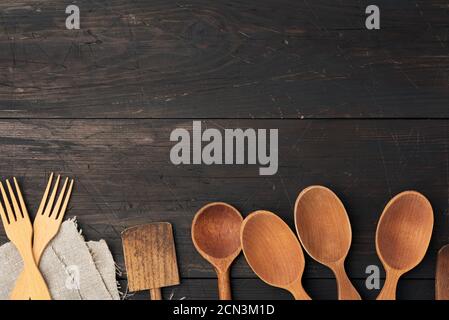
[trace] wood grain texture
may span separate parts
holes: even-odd
[[[203,0],[140,0],[129,2],[120,0],[76,1],[81,11],[81,31],[65,30],[65,3],[59,1],[3,0],[0,5],[0,117],[17,118],[59,118],[63,117],[88,118],[229,118],[426,117],[448,117],[449,86],[448,31],[447,19],[449,10],[446,0],[376,1],[381,10],[381,31],[368,31],[365,27],[365,8],[372,2],[364,0],[331,1],[327,0],[304,1],[284,0],[213,1]]]
[[[204,259],[212,265],[217,273],[219,297],[220,300],[232,300],[230,277],[230,269],[236,257],[241,254],[240,229],[243,219],[241,214],[235,207],[223,202],[214,202],[206,205],[198,210],[192,222],[191,235],[192,233],[192,241],[196,249]]]
[[[237,300],[292,300],[293,298],[290,293],[284,290],[270,286],[259,279],[233,279],[233,286],[234,298]],[[216,291],[216,281],[213,279],[182,279],[183,286],[163,289],[164,299],[171,299],[178,300],[183,298],[188,299],[201,299],[210,300],[215,299]],[[398,288],[398,299],[403,300],[407,299],[414,300],[434,300],[434,280],[416,279],[403,279]],[[337,289],[334,279],[304,279],[304,285],[306,289],[311,295],[314,300],[337,300]],[[380,290],[373,289],[364,292],[363,298],[371,300],[376,298]],[[135,300],[148,299],[147,295],[142,292],[131,294],[126,299]],[[355,287],[364,287],[364,280],[354,280]],[[126,287],[126,281],[121,281],[122,287]]]
[[[386,270],[386,280],[383,288],[377,299],[380,300],[396,300],[396,289],[398,281],[402,275],[416,267],[423,259],[427,251],[432,235],[434,223],[434,216],[432,206],[425,196],[415,191],[404,191],[389,201],[382,214],[377,227],[376,234],[376,250]]]
[[[127,229],[122,233],[123,251],[128,278],[128,287],[130,291],[137,291],[150,290],[152,300],[161,300],[161,295],[160,288],[177,285],[180,284],[175,246],[172,227],[171,223],[161,222],[148,224],[135,226]]]
[[[265,210],[258,210],[248,215],[245,219],[242,225],[240,235],[243,251],[248,264],[257,276],[269,285],[287,290],[293,295],[296,300],[311,300],[310,296],[306,293],[302,285],[302,278],[304,270],[305,262],[303,251],[298,239],[290,228],[280,217],[273,213]]]
[[[32,214],[36,211],[47,181],[48,173],[54,171],[77,179],[67,217],[76,215],[87,239],[106,239],[118,263],[124,266],[120,233],[127,227],[150,222],[167,221],[173,223],[181,277],[216,277],[210,266],[196,251],[191,241],[190,228],[195,212],[213,199],[232,203],[244,216],[256,209],[263,208],[276,212],[294,229],[293,212],[294,200],[299,191],[312,184],[327,185],[336,192],[345,204],[353,229],[353,239],[346,265],[350,278],[365,278],[366,265],[381,265],[374,246],[376,224],[388,200],[400,191],[414,189],[423,192],[432,203],[435,214],[435,229],[427,257],[418,267],[405,276],[411,279],[433,279],[437,252],[449,239],[449,225],[447,206],[447,179],[449,120],[433,120],[355,120],[213,120],[204,122],[208,127],[223,128],[279,128],[279,171],[276,176],[260,178],[257,166],[174,166],[169,160],[169,152],[174,143],[168,142],[171,130],[178,127],[189,127],[192,122],[175,120],[0,120],[1,137],[0,142],[0,176],[5,177],[13,175],[20,177],[23,192]],[[331,271],[307,258],[305,278],[333,278]],[[240,255],[233,268],[233,277],[255,277]],[[7,239],[2,232],[0,239],[4,243]],[[367,291],[363,288],[357,288],[361,293]]]
[[[204,122],[208,127],[225,128],[280,128],[279,151],[280,159],[278,176],[260,178],[255,166],[173,166],[169,160],[169,151],[172,145],[169,141],[170,130],[179,127],[189,127],[192,122],[175,120],[60,120],[0,120],[1,137],[0,142],[0,176],[5,177],[12,175],[21,177],[22,190],[32,213],[36,211],[47,181],[47,173],[54,170],[77,179],[67,217],[76,216],[86,238],[92,240],[105,239],[118,263],[124,269],[120,232],[129,226],[158,221],[168,221],[173,224],[180,271],[183,278],[216,278],[215,273],[207,262],[194,250],[190,233],[191,222],[196,210],[212,200],[221,200],[234,204],[245,216],[254,209],[263,208],[277,212],[293,228],[293,201],[300,190],[311,184],[321,184],[329,186],[338,193],[345,205],[353,227],[353,243],[346,264],[350,279],[366,278],[365,270],[368,265],[377,265],[384,274],[374,246],[376,224],[388,199],[398,192],[408,189],[422,190],[429,198],[435,210],[435,228],[428,255],[416,269],[405,275],[405,279],[423,281],[426,292],[434,292],[434,273],[436,254],[449,237],[449,223],[447,217],[447,179],[449,120],[433,120],[353,120],[213,120]],[[335,284],[332,273],[326,268],[306,257],[305,280],[328,278]],[[241,255],[233,267],[232,280],[255,276]],[[356,287],[363,297],[373,297],[361,281]],[[420,297],[416,289],[402,293],[402,297]],[[190,292],[191,297],[204,297],[203,292],[212,292],[205,288],[197,294]],[[312,298],[330,297],[328,293],[319,292]],[[7,239],[2,232],[0,238],[3,244]]]
[[[437,262],[436,273],[435,300],[449,300],[449,246],[445,245],[438,253]]]
[[[296,200],[294,208],[295,225],[298,236],[304,248],[310,256],[319,262],[328,267],[334,272],[337,281],[340,300],[361,300],[360,296],[349,280],[345,270],[345,261],[351,245],[352,239],[352,231],[350,222],[345,208],[343,204],[336,194],[328,188],[321,186],[311,186],[301,191]]]
[[[346,264],[349,276],[363,298],[376,298],[379,290],[368,290],[364,284],[366,265],[382,265],[376,254],[374,242],[376,223],[388,199],[402,190],[419,190],[429,197],[435,212],[435,228],[427,258],[399,282],[398,299],[434,298],[434,271],[437,250],[447,243],[449,228],[447,192],[449,185],[449,118],[448,0],[380,0],[375,3],[381,8],[381,31],[366,31],[364,10],[371,1],[209,0],[77,0],[81,13],[81,31],[68,31],[64,25],[66,3],[59,1],[1,0],[0,7],[0,177],[20,176],[27,202],[35,213],[49,172],[56,171],[72,176],[78,181],[68,215],[76,215],[87,239],[105,239],[119,265],[124,266],[120,233],[127,227],[157,221],[168,221],[174,224],[182,286],[164,289],[165,299],[172,290],[176,297],[211,299],[216,297],[216,276],[209,264],[193,248],[190,233],[190,224],[196,211],[210,201],[226,201],[236,206],[244,215],[258,209],[267,209],[278,213],[293,228],[294,200],[300,190],[312,184],[331,186],[344,202],[353,227],[353,242]],[[279,128],[279,173],[271,177],[259,177],[257,166],[173,166],[169,160],[169,134],[176,127],[191,127],[191,119],[209,119],[203,124],[216,128]],[[232,269],[232,284],[236,299],[263,299],[290,298],[288,292],[270,287],[258,280],[240,255]],[[335,299],[338,292],[331,271],[306,256],[304,286],[314,299]],[[6,236],[0,230],[0,242],[6,242]],[[148,298],[147,292],[133,296]]]
[[[6,191],[1,181],[0,182],[1,197],[2,199],[0,206],[0,214],[3,227],[8,238],[18,251],[23,261],[23,277],[28,287],[28,291],[24,297],[18,297],[18,299],[29,300],[51,300],[51,295],[44,278],[41,273],[36,262],[33,252],[32,242],[33,236],[33,229],[23,197],[16,178],[14,178],[15,189],[13,190],[9,181],[10,180],[6,180]],[[10,299],[15,299],[15,296],[11,296]]]
[[[60,176],[57,177],[50,196],[48,197],[53,178],[53,173],[51,173],[45,190],[37,212],[33,222],[33,255],[37,266],[39,266],[41,257],[45,249],[53,238],[58,234],[61,224],[64,219],[65,214],[72,191],[74,180],[72,179],[66,192],[68,181],[67,177],[58,195],[57,194],[60,180]],[[29,295],[28,291],[29,285],[26,281],[26,277],[23,271],[19,275],[15,283],[13,290],[10,295],[12,300],[25,300],[29,299]],[[57,195],[57,200],[55,201]]]

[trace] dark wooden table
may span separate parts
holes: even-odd
[[[398,192],[414,188],[428,196],[435,210],[435,228],[428,254],[422,264],[400,281],[399,299],[432,299],[434,295],[434,271],[437,250],[449,240],[449,0],[376,0],[381,10],[381,30],[365,30],[365,8],[372,1],[358,0],[254,0],[236,1],[184,0],[77,0],[81,13],[81,30],[65,30],[65,8],[71,1],[2,0],[0,4],[0,177],[19,176],[31,211],[37,208],[49,172],[53,171],[75,177],[76,185],[68,216],[76,216],[86,238],[90,240],[105,239],[119,265],[123,266],[120,232],[129,226],[154,221],[170,221],[174,226],[182,285],[164,290],[165,297],[196,299],[215,299],[217,292],[213,269],[196,253],[191,241],[190,225],[195,212],[209,201],[227,201],[246,214],[257,209],[273,210],[293,226],[293,204],[299,191],[310,184],[326,184],[340,195],[349,213],[353,229],[353,243],[346,265],[349,274],[364,298],[373,299],[379,290],[368,290],[365,285],[367,265],[380,265],[375,251],[374,238],[377,221],[387,201]],[[170,161],[170,132],[177,127],[191,128],[193,119],[202,119],[204,126],[218,128],[279,128],[279,172],[273,176],[258,176],[258,166],[174,166]],[[269,286],[258,280],[241,256],[231,272],[235,299],[291,299],[288,293]],[[304,282],[313,299],[336,299],[336,284],[330,271],[308,258]],[[131,298],[149,298],[145,292]],[[0,243],[7,241],[2,229]]]

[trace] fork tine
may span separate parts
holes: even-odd
[[[3,223],[5,228],[7,227],[5,226],[9,224],[9,220],[8,220],[5,212],[3,208],[3,206],[0,201],[0,213],[1,219]]]
[[[52,212],[51,216],[55,218],[56,219],[58,215],[59,210],[64,196],[66,187],[67,187],[68,178],[66,177],[65,181],[59,195],[55,205]]]
[[[21,211],[24,218],[28,218],[28,213],[23,197],[18,183],[16,178],[14,176],[13,178],[17,194],[21,208]]]
[[[13,190],[9,181],[10,180],[6,180],[6,182],[10,195],[11,201],[12,201],[15,214],[17,220],[24,217],[23,214],[20,209]]]
[[[14,215],[12,210],[6,193],[2,183],[0,181],[0,188],[3,198],[4,204],[6,208],[9,223],[11,223],[14,221],[16,221],[16,217]]]
[[[59,184],[60,180],[60,175],[57,176],[56,182],[54,186],[49,200],[44,212],[44,215],[49,217],[51,214],[54,201]]]
[[[45,205],[47,201],[48,195],[51,185],[53,179],[54,173],[52,172],[49,178],[48,183],[46,188],[42,199],[37,212],[37,215],[41,215],[43,213]]]
[[[56,219],[59,220],[63,219],[64,216],[68,205],[69,200],[71,196],[74,181],[72,178],[67,192],[64,200],[63,205]]]

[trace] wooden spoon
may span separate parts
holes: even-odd
[[[350,247],[352,239],[352,232],[350,222],[346,211],[340,199],[328,188],[321,186],[311,186],[302,191],[297,198],[295,206],[295,222],[297,232],[303,246],[310,256],[317,261],[330,268],[335,274],[338,286],[338,296],[339,300],[361,300],[361,297],[350,281],[345,270],[344,263]]]
[[[449,245],[446,245],[440,249],[438,253],[437,262],[435,284],[435,300],[449,300]]]
[[[292,293],[296,300],[310,300],[309,295],[304,291],[301,280],[305,264],[304,256],[299,241],[286,223],[280,218],[272,212],[260,210],[252,213],[244,221],[241,228],[241,241],[244,254],[248,263],[254,272],[265,282],[269,285],[285,289]]]
[[[230,266],[241,251],[241,247],[239,235],[241,224],[243,220],[242,216],[239,211],[230,205],[222,202],[215,202],[207,205],[200,209],[195,216],[192,225],[192,238],[194,245],[197,250],[207,261],[213,265],[216,271],[218,279],[219,300],[231,300],[230,271]]]
[[[386,278],[384,286],[376,300],[395,300],[397,283],[401,276],[415,267],[422,261],[428,248],[432,233],[434,219],[432,207],[426,197],[419,193],[414,191],[406,191],[395,196],[386,206],[382,214],[377,227],[376,236],[376,249],[386,271]]]

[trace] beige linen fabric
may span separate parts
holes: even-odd
[[[75,221],[69,219],[62,224],[59,232],[46,249],[41,259],[40,268],[54,300],[116,300],[120,299],[115,276],[115,264],[112,256],[104,240],[86,242],[79,232]],[[0,299],[8,299],[17,278],[22,269],[22,260],[14,245],[9,242],[0,247]]]

